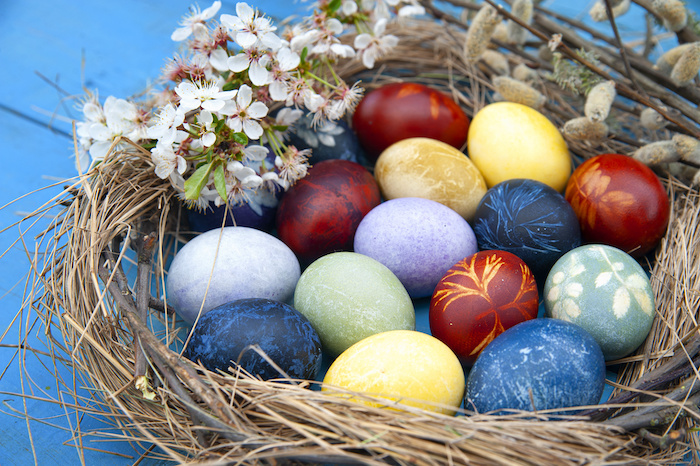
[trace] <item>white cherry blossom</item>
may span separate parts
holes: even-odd
[[[216,83],[209,81],[194,83],[188,81],[184,81],[175,88],[176,95],[180,96],[179,110],[184,113],[201,107],[201,108],[212,111],[217,111],[224,107],[225,103],[236,96],[238,90],[221,91]]]
[[[221,109],[221,113],[225,115],[230,115],[227,121],[227,125],[234,131],[239,132],[243,131],[250,139],[257,140],[263,135],[263,129],[258,120],[266,116],[268,112],[267,106],[263,103],[258,101],[252,103],[252,88],[245,84],[240,87],[236,100],[231,102],[226,107]]]
[[[239,2],[236,6],[236,10],[237,16],[226,14],[222,14],[220,18],[221,23],[230,31],[234,41],[244,49],[254,46],[258,41],[271,50],[276,51],[282,45],[282,41],[274,32],[277,28],[271,24],[269,19],[261,16],[245,2]]]
[[[177,29],[172,33],[171,38],[174,41],[182,41],[188,38],[193,32],[202,27],[205,22],[213,17],[219,10],[221,6],[221,2],[217,0],[209,7],[202,11],[194,4],[190,9],[190,13],[182,17],[180,23],[181,27]]]
[[[187,168],[187,164],[184,158],[173,151],[172,145],[159,142],[151,151],[151,158],[155,166],[155,173],[159,178],[164,179],[170,177],[172,173],[176,171],[181,175],[184,173]]]
[[[266,66],[270,63],[270,56],[264,51],[255,47],[251,47],[236,55],[228,58],[227,65],[230,70],[236,72],[241,72],[248,69],[248,75],[252,83],[257,86],[265,86],[271,82],[271,74]]]
[[[356,37],[354,41],[354,45],[360,56],[365,67],[371,69],[374,67],[376,60],[386,54],[389,50],[397,45],[399,40],[395,35],[384,35],[387,23],[387,19],[380,19],[375,25],[373,29],[373,35],[366,33],[361,34]]]

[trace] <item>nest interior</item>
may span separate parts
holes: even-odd
[[[697,321],[699,291],[698,192],[666,166],[657,168],[674,203],[668,230],[649,265],[658,310],[654,326],[643,348],[620,363],[614,394],[606,405],[579,407],[575,416],[549,416],[545,413],[515,413],[501,416],[467,413],[452,417],[410,408],[396,409],[388,400],[374,399],[374,407],[311,390],[312,382],[262,381],[234,367],[229,374],[211,372],[186,360],[171,348],[179,348],[187,337],[164,302],[154,297],[162,294],[168,261],[188,236],[181,228],[182,209],[169,184],[153,176],[149,153],[136,145],[130,150],[112,152],[106,160],[67,189],[57,203],[63,210],[51,228],[39,235],[45,254],[34,262],[33,288],[38,291],[30,306],[48,330],[51,358],[69,366],[79,383],[89,388],[93,395],[70,406],[74,411],[106,417],[115,429],[104,435],[129,440],[141,455],[186,463],[287,462],[382,464],[664,464],[686,461],[698,446],[692,430],[700,401],[697,367],[700,349]],[[343,64],[339,72],[347,81],[360,80],[367,89],[395,80],[417,81],[445,90],[471,115],[493,99],[495,70],[488,63],[465,60],[464,45],[470,19],[449,15],[424,2],[433,19],[400,22],[391,32],[401,37],[400,45],[369,73],[353,62]],[[670,93],[663,102],[656,87],[643,88],[642,72],[635,72],[635,81],[604,61],[616,47],[606,44],[612,51],[601,50],[597,66],[616,82],[624,97],[611,108],[611,134],[598,140],[567,139],[575,163],[602,152],[631,154],[648,141],[680,133],[697,136],[697,109],[686,109],[699,102],[697,88]],[[582,115],[583,97],[544,77],[551,65],[525,49],[496,41],[491,45],[505,52],[511,68],[523,63],[540,72],[534,86],[547,98],[542,110],[557,126]],[[557,24],[540,9],[531,27],[538,46],[557,33],[567,50],[585,46],[573,30]],[[639,110],[647,104],[666,109],[674,123],[654,133],[638,124]],[[66,391],[74,392],[75,381],[62,381]],[[464,3],[465,12],[477,9]]]

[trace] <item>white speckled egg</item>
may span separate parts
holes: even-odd
[[[468,222],[455,211],[444,205],[428,199],[407,197],[387,201],[372,209],[360,223],[354,237],[354,251],[372,257],[386,266],[398,277],[412,298],[417,298],[430,296],[443,275],[458,261],[477,252],[477,243],[476,238]]]
[[[194,322],[201,308],[203,313],[230,301],[247,298],[265,298],[283,302],[290,301],[301,272],[298,260],[292,251],[282,241],[267,233],[251,228],[234,226],[209,231],[194,238],[180,249],[171,263],[167,278],[167,301],[184,320],[190,323]]]

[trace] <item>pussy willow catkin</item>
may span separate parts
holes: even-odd
[[[487,48],[496,27],[500,21],[500,17],[495,9],[489,5],[485,4],[479,9],[467,32],[464,51],[467,62],[476,62]]]
[[[497,76],[491,80],[497,92],[507,101],[518,103],[537,109],[541,108],[547,100],[542,93],[525,83],[506,76]]]
[[[486,49],[482,54],[481,59],[490,67],[495,71],[497,75],[510,75],[510,69],[507,57],[503,54],[494,50]]]
[[[672,137],[672,141],[681,160],[691,163],[697,166],[700,166],[700,140],[683,134],[677,133]]]
[[[637,160],[647,165],[651,165],[652,166],[679,161],[680,157],[675,147],[675,144],[670,140],[664,140],[655,142],[642,146],[633,153],[633,157]]]
[[[574,140],[597,142],[603,139],[608,135],[609,129],[607,125],[602,121],[591,121],[588,117],[584,116],[568,120],[562,128],[562,134]]]
[[[655,131],[661,129],[666,126],[668,122],[660,113],[655,110],[651,108],[646,108],[640,112],[640,122],[643,127],[651,131]]]
[[[536,71],[523,63],[519,63],[512,71],[511,76],[515,79],[523,82],[527,84],[532,85],[538,80],[538,75]]]
[[[607,10],[604,1],[598,1],[593,5],[589,11],[589,15],[594,21],[599,22],[607,21],[608,19]],[[616,2],[612,2],[611,8],[614,19],[623,15],[629,11],[631,0],[619,0]]]
[[[531,23],[533,16],[533,5],[532,0],[515,0],[511,9],[511,14],[519,19],[528,25]],[[524,44],[528,36],[529,31],[510,19],[507,23],[507,34],[509,43],[520,45]]]
[[[664,25],[666,28],[674,32],[679,31],[685,27],[687,23],[687,13],[685,5],[681,0],[652,0],[652,7],[657,14],[663,19]]]
[[[667,51],[660,56],[655,63],[655,67],[661,72],[668,75],[670,74],[674,66],[683,54],[685,52],[693,46],[696,42],[692,43],[688,43],[679,45]]]
[[[593,121],[604,121],[608,116],[612,105],[616,96],[615,82],[611,80],[596,84],[588,93],[584,107],[584,114]]]
[[[673,67],[670,76],[672,81],[678,86],[685,86],[691,84],[700,71],[700,43],[696,42],[691,44],[683,53]]]

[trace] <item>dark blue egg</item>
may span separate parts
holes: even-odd
[[[512,179],[497,184],[488,190],[480,202],[473,220],[475,234],[480,250],[503,250],[514,254],[522,259],[532,271],[540,287],[542,287],[550,269],[561,256],[581,244],[581,235],[578,219],[572,207],[560,193],[544,183],[530,179]]]
[[[478,357],[468,376],[464,407],[482,413],[498,410],[522,410],[526,411],[568,408],[599,403],[604,388],[606,371],[603,353],[593,337],[577,325],[556,319],[542,318],[520,323],[507,330],[493,340]]]
[[[356,134],[344,120],[319,123],[315,128],[312,122],[314,116],[306,112],[294,125],[289,134],[289,144],[293,145],[298,149],[311,149],[311,156],[308,160],[312,165],[324,160],[335,159],[347,160],[363,164],[365,157]]]
[[[254,375],[260,376],[264,380],[283,377],[283,375],[261,355],[249,346],[257,344],[265,354],[291,378],[311,380],[316,378],[320,369],[322,354],[320,338],[307,318],[291,306],[274,300],[258,298],[237,300],[221,305],[202,315],[183,355],[193,361],[199,362],[208,369],[226,371],[237,362],[244,369]]]
[[[225,226],[244,226],[268,232],[273,229],[281,192],[276,196],[264,190],[260,190],[252,195],[249,202],[241,205],[230,207],[227,216],[225,204],[218,207],[210,202],[209,208],[202,211],[187,208],[187,214],[190,231],[201,233],[214,229],[220,228],[226,214]]]

